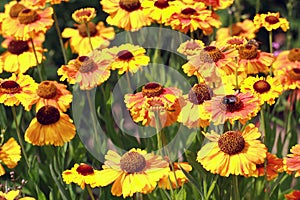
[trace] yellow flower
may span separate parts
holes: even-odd
[[[21,200],[35,200],[35,198],[31,197],[26,197],[16,198],[20,195],[20,191],[18,190],[12,190],[6,193],[2,193],[4,192],[0,191],[0,199],[3,200],[14,200],[16,199]]]
[[[65,28],[62,33],[62,37],[65,38],[70,38],[69,42],[73,53],[75,53],[79,54],[79,56],[83,55],[83,56],[87,55],[94,49],[98,48],[102,49],[108,47],[110,43],[109,40],[111,40],[115,37],[115,33],[113,27],[105,27],[104,23],[100,21],[96,26],[96,24],[92,22],[88,22],[88,28],[90,33],[90,37],[89,41],[88,35],[85,24],[75,25],[77,29],[69,28]],[[93,48],[92,50],[90,46],[90,39],[91,43]]]
[[[25,141],[34,145],[40,146],[49,145],[59,146],[63,146],[65,142],[69,142],[75,135],[75,127],[68,115],[60,112],[57,108],[47,105],[40,108],[37,113],[35,118],[30,122],[29,126],[25,132]]]
[[[9,106],[19,105],[20,103],[24,106],[25,110],[30,110],[32,104],[31,103],[32,101],[35,97],[35,92],[38,86],[38,84],[28,75],[19,74],[19,75],[12,74],[11,78],[5,79],[0,79],[0,103],[4,103],[4,105]]]
[[[299,177],[300,175],[300,159],[299,161],[300,155],[300,144],[295,144],[290,150],[291,154],[289,154],[283,159],[284,169],[287,173],[292,174],[290,173],[295,172],[295,177]]]
[[[21,149],[20,147],[14,138],[10,138],[8,141],[1,146],[0,145],[0,176],[1,176],[6,173],[2,165],[1,164],[4,163],[7,167],[11,169],[16,167],[18,162],[21,158]]]
[[[96,12],[95,8],[87,7],[89,8],[84,8],[77,10],[72,13],[72,16],[73,20],[77,22],[78,23],[85,23],[90,22],[94,17],[95,19],[96,13]]]
[[[45,37],[44,34],[40,34],[35,36],[33,40],[34,44],[34,50],[31,41],[29,40],[24,41],[22,40],[16,40],[11,37],[5,38],[7,39],[2,42],[2,46],[7,49],[7,51],[0,55],[0,60],[2,60],[3,64],[3,70],[8,72],[21,73],[25,73],[28,69],[32,67],[37,66],[37,63],[35,55],[36,55],[39,63],[41,63],[43,59],[43,52],[47,50],[42,49],[42,41],[43,43]],[[34,51],[35,48],[35,53]]]
[[[116,196],[121,196],[122,194],[124,198],[129,196],[132,197],[134,193],[140,192],[144,194],[149,193],[154,190],[159,180],[166,175],[170,171],[168,162],[162,159],[162,157],[149,153],[144,150],[138,149],[133,148],[121,156],[117,153],[113,151],[109,150],[105,157],[106,161],[102,167],[104,169],[99,172],[97,182],[97,186],[105,186],[113,183],[111,193]]]
[[[182,1],[188,4],[193,4],[198,2],[202,2],[207,6],[211,6],[214,10],[223,9],[224,9],[230,6],[231,4],[232,6],[233,0],[184,0]]]
[[[177,50],[180,53],[188,57],[195,55],[201,51],[204,47],[205,45],[201,40],[197,40],[191,39],[192,40],[188,40],[185,42],[180,44],[180,45]]]
[[[87,164],[83,163],[79,164],[81,165],[75,164],[70,170],[66,170],[62,173],[62,177],[65,183],[66,182],[68,184],[72,183],[72,182],[77,184],[78,185],[83,189],[84,189],[86,184],[92,185],[90,186],[94,188],[98,180],[96,179],[99,178],[98,173],[99,175],[99,170],[96,170]]]
[[[63,112],[65,112],[70,106],[71,101],[72,103],[72,96],[71,92],[67,90],[67,86],[63,84],[61,84],[55,81],[44,81],[39,84],[39,85],[36,91],[36,97],[31,104],[36,104],[36,111],[37,111],[42,107],[46,105],[51,105],[59,109]]]
[[[266,28],[267,31],[271,31],[280,28],[284,31],[286,32],[289,28],[289,22],[284,18],[280,18],[280,14],[279,12],[275,13],[268,12],[268,14],[256,14],[253,21],[256,28],[258,29],[262,27]]]
[[[197,161],[201,163],[205,169],[209,171],[214,174],[219,174],[219,175],[228,177],[230,174],[235,175],[246,175],[253,176],[256,170],[256,165],[263,163],[266,157],[267,149],[266,147],[259,139],[261,135],[258,131],[258,128],[253,125],[255,124],[248,124],[243,131],[228,131],[220,135],[213,131],[210,133],[205,133],[205,136],[211,141],[203,146],[199,151],[197,155]]]
[[[117,27],[125,29],[127,31],[136,31],[143,27],[143,26],[147,26],[151,24],[151,19],[143,12],[143,8],[142,4],[143,0],[109,0],[101,0],[100,2],[102,6],[104,12],[107,12],[109,15],[106,20],[108,24],[117,26]]]
[[[270,105],[274,104],[275,103],[275,99],[282,93],[283,89],[283,88],[279,80],[269,76],[265,77],[267,78],[262,77],[258,78],[259,77],[249,77],[244,80],[241,86],[241,92],[245,93],[249,92],[260,99],[260,103],[262,104],[266,102]]]
[[[161,128],[171,125],[176,122],[182,106],[181,97],[181,90],[174,87],[164,87],[157,83],[151,82],[143,86],[142,91],[134,94],[126,94],[124,98],[125,98],[126,107],[130,112],[131,116],[135,122],[140,122],[144,125],[149,125],[157,128],[157,119],[158,117]]]
[[[145,55],[146,51],[145,49],[139,46],[130,44],[124,44],[118,47],[113,47],[109,49],[109,53],[113,55],[113,59],[111,64],[110,65],[112,70],[118,69],[118,74],[124,74],[122,73],[129,72],[134,73],[138,71],[141,67],[141,66],[145,66],[149,63],[150,59],[149,56]]]

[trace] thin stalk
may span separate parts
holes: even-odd
[[[28,167],[29,168],[30,168],[29,161],[26,153],[25,150],[23,143],[22,137],[21,136],[19,127],[18,123],[17,118],[16,110],[14,106],[12,106],[12,112],[16,128],[17,135],[22,151],[24,157],[27,165]]]
[[[236,11],[235,12],[234,11],[235,15],[236,22],[240,22],[241,16],[241,4],[240,0],[235,0]]]
[[[270,53],[273,53],[272,40],[273,36],[272,35],[272,31],[269,31],[269,45]],[[270,67],[270,76],[272,76],[272,64]]]
[[[260,0],[256,0],[256,8],[255,6],[256,10],[256,14],[259,13],[260,7]]]
[[[96,120],[94,115],[93,113],[91,114],[92,118],[92,122],[94,131],[93,138],[94,140],[92,141],[97,141],[97,136],[96,138],[97,134],[97,129]],[[89,107],[91,111],[94,109],[92,103],[90,95],[90,91],[88,90],[87,89],[86,94],[87,98]]]
[[[52,4],[53,11],[53,15],[55,23],[55,28],[58,36],[61,49],[63,55],[64,63],[65,64],[67,64],[67,60],[68,62],[67,58],[66,53],[64,46],[63,41],[61,34],[61,31],[59,26],[57,17],[56,12],[53,5]]]
[[[239,186],[238,183],[238,176],[234,175],[233,176],[233,181],[232,179],[233,189],[233,200],[240,200],[239,188],[237,187]]]
[[[91,199],[91,200],[95,200],[92,190],[89,184],[87,184],[86,187],[89,195]]]
[[[35,47],[34,43],[32,38],[30,38],[30,42],[31,42],[34,54],[36,60],[37,68],[40,80],[41,81],[45,80],[44,79],[41,71],[42,70],[41,67],[40,63],[39,63]]]
[[[90,31],[88,26],[88,22],[86,22],[85,25],[88,38],[89,42],[89,44],[92,52],[94,50],[91,40]]]

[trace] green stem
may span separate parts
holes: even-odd
[[[17,136],[22,150],[24,158],[25,158],[26,163],[28,167],[29,168],[30,168],[29,161],[26,153],[25,150],[23,143],[22,137],[21,136],[19,127],[18,123],[17,118],[16,110],[14,106],[12,106],[12,112],[16,128]]]
[[[233,200],[240,200],[240,197],[238,185],[238,177],[237,175],[233,175],[233,181],[232,179],[233,189]]]
[[[61,35],[61,31],[59,27],[57,16],[53,5],[52,4],[53,11],[53,15],[55,23],[55,28],[58,36],[61,49],[63,55],[64,63],[65,64],[67,64],[68,59],[67,61],[67,59],[66,52],[64,47],[63,40]]]
[[[88,25],[88,23],[85,23],[86,30],[89,42],[89,44],[92,52],[94,50],[91,40],[90,31]]]
[[[269,31],[269,45],[270,53],[273,53],[272,40],[272,36],[273,38],[272,33],[272,31]],[[272,76],[272,64],[270,67],[270,76]]]
[[[41,67],[42,67],[39,62],[38,59],[38,58],[35,47],[34,43],[32,38],[30,38],[30,42],[31,42],[35,58],[36,59],[37,69],[39,75],[40,81],[43,81],[44,79],[42,74],[42,70]]]
[[[133,200],[143,200],[143,197],[141,193],[138,192],[133,195]]]
[[[235,0],[236,11],[235,12],[234,11],[235,15],[236,22],[240,22],[241,16],[241,4],[240,0]]]
[[[91,200],[95,200],[92,190],[90,186],[90,185],[87,184],[86,187],[89,195],[91,199]]]
[[[259,13],[260,7],[260,0],[256,0],[256,14]]]
[[[293,11],[295,3],[295,0],[289,0],[287,4],[288,16],[288,17],[289,22],[292,18],[293,20]],[[291,30],[288,30],[287,35],[287,49],[291,49],[292,35],[292,34]]]
[[[93,137],[93,141],[95,141],[95,145],[97,140],[98,140],[97,137],[98,139],[97,134],[97,128],[96,121],[95,117],[93,113],[91,113],[92,118],[92,122],[94,131]],[[88,103],[90,110],[91,111],[95,110],[94,109],[94,107],[93,107],[90,95],[90,91],[88,89],[86,92]]]

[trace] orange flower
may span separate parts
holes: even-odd
[[[269,181],[275,179],[278,175],[279,172],[283,172],[283,159],[279,158],[275,155],[268,152],[267,151],[266,162],[266,167],[265,169],[264,163],[258,164],[256,166],[256,170],[253,174],[253,176],[257,177],[258,176],[265,176],[266,173],[267,177],[268,182]]]
[[[187,33],[188,31],[192,32],[198,29],[198,28],[202,30],[204,35],[209,35],[213,33],[213,27],[214,27],[218,28],[221,24],[221,23],[218,18],[217,14],[209,10],[206,10],[206,7],[204,3],[199,2],[192,5],[185,5],[183,4],[179,7],[181,7],[181,11],[176,13],[172,15],[168,21],[167,20],[166,25],[170,25],[174,30],[178,30],[184,33]]]
[[[94,17],[95,19],[96,13],[96,12],[95,8],[93,8],[87,7],[89,8],[84,8],[77,10],[72,13],[72,16],[73,20],[77,22],[78,23],[86,23],[90,22]]]
[[[8,35],[14,37],[18,40],[27,40],[34,37],[34,35],[38,34],[39,32],[46,33],[46,32],[52,25],[54,21],[52,18],[53,10],[51,7],[44,9],[44,10],[28,8],[25,7],[20,11],[17,10],[18,8],[11,8],[11,10],[15,10],[16,9],[16,11],[10,11],[13,12],[18,12],[17,18],[8,18],[4,19],[2,26],[3,31]]]
[[[269,72],[269,68],[272,64],[274,60],[274,55],[270,53],[265,52],[261,52],[258,48],[257,44],[249,43],[248,43],[243,47],[239,48],[239,53],[238,66],[242,68],[247,74],[267,73]]]
[[[89,40],[88,35],[85,24],[79,24],[81,25],[76,24],[77,29],[69,28],[65,28],[62,33],[62,37],[65,38],[70,38],[69,42],[73,53],[77,53],[81,56],[82,55],[86,55],[92,51],[94,49],[100,48],[101,49],[108,47],[110,43],[109,40],[111,40],[115,37],[115,33],[113,27],[105,27],[104,23],[100,21],[96,26],[96,24],[92,22],[88,22],[88,26],[90,34],[90,38],[93,49],[91,49]]]
[[[33,39],[34,45],[34,50],[30,40],[22,41],[24,40],[16,40],[11,37],[7,38],[2,42],[2,46],[7,49],[7,51],[0,55],[0,59],[3,63],[3,70],[8,72],[21,73],[25,73],[28,69],[32,67],[37,66],[37,62],[35,56],[36,55],[39,63],[41,63],[43,59],[43,54],[44,50],[41,45],[44,40],[44,36],[43,34],[39,34],[39,35],[34,38],[36,39]],[[34,51],[35,48],[35,53]]]
[[[28,75],[19,74],[19,75],[12,74],[11,78],[5,79],[0,79],[0,103],[4,103],[4,105],[8,106],[12,106],[16,105],[17,106],[21,103],[27,111],[31,108],[32,104],[31,103],[32,101],[35,97],[35,92],[38,86],[38,84]]]
[[[300,68],[300,48],[293,48],[293,49],[285,51],[280,52],[276,58],[272,66],[274,70],[275,75],[276,73],[276,71],[288,68],[288,69],[295,68]]]
[[[68,115],[60,112],[56,107],[47,105],[40,108],[36,114],[36,117],[30,122],[29,126],[25,132],[25,141],[34,145],[40,146],[49,145],[59,146],[63,146],[65,142],[69,142],[75,135],[75,127]]]
[[[186,172],[190,172],[192,170],[192,166],[190,165],[186,162],[174,162],[173,165],[173,171],[171,166],[170,169],[169,173],[159,180],[158,187],[165,189],[171,190],[171,186],[173,190],[174,189],[183,186],[183,184],[188,182],[188,180],[181,168]]]
[[[299,200],[300,198],[300,190],[294,190],[289,193],[284,195],[287,200]]]
[[[202,84],[195,84],[191,89],[187,96],[185,96],[184,95],[186,104],[182,107],[181,111],[178,117],[178,122],[182,123],[186,126],[190,128],[207,127],[210,123],[209,118],[210,120],[210,114],[204,111],[203,103],[208,100],[210,100],[212,96],[212,92],[210,88],[204,83]]]
[[[70,106],[71,101],[72,103],[72,93],[67,90],[67,86],[63,84],[61,84],[55,81],[44,81],[39,84],[37,91],[36,90],[37,98],[30,104],[36,104],[36,111],[37,111],[42,107],[46,105],[51,105],[59,109],[63,112],[65,112]]]
[[[280,82],[283,86],[284,90],[289,90],[289,89],[293,90],[296,89],[300,89],[300,67],[296,67],[286,66],[284,69],[282,66],[282,69],[276,70],[274,72],[276,78],[279,79]]]
[[[256,14],[253,21],[256,28],[258,29],[262,27],[266,28],[268,32],[269,31],[275,30],[279,28],[286,32],[289,28],[289,22],[284,18],[280,18],[280,14],[279,12],[275,13],[268,12],[267,14]]]
[[[291,154],[289,154],[283,159],[284,169],[285,171],[289,173],[293,172],[297,172],[295,173],[295,177],[296,177],[300,176],[300,146],[299,144],[295,144],[290,150]]]
[[[176,88],[165,88],[157,83],[148,83],[143,86],[142,92],[139,92],[135,94],[125,94],[125,102],[128,110],[129,110],[134,122],[142,122],[142,125],[149,125],[156,128],[156,119],[158,115],[161,128],[171,125],[176,122],[182,106],[181,105],[182,102],[179,100],[179,96],[181,96],[181,91]]]
[[[2,165],[3,162],[7,167],[11,169],[16,167],[18,162],[21,158],[21,149],[20,147],[14,138],[10,138],[8,141],[1,146],[0,147],[0,176],[4,175],[5,173],[5,171]]]
[[[230,6],[231,4],[232,6],[233,0],[184,0],[182,1],[188,4],[193,4],[199,2],[203,2],[206,6],[210,6],[215,10],[220,9],[224,9]]]
[[[143,9],[142,0],[134,0],[130,1],[126,0],[101,0],[100,2],[102,6],[104,12],[107,12],[109,15],[106,20],[108,24],[117,26],[117,27],[125,29],[127,31],[136,31],[144,26],[147,26],[151,24],[151,19],[144,13]]]
[[[91,56],[80,56],[76,59],[70,60],[68,65],[62,65],[62,67],[58,69],[57,74],[63,76],[59,79],[62,81],[66,79],[71,84],[78,82],[82,90],[89,90],[101,84],[107,80],[110,76],[110,64],[113,58],[111,54],[104,49],[99,51],[94,51]]]
[[[258,113],[260,109],[260,100],[252,95],[253,94],[249,93],[241,93],[223,96],[214,97],[210,100],[204,102],[204,108],[207,112],[211,114],[211,120],[216,124],[224,124],[228,119],[231,124],[233,124],[235,120],[239,120],[243,124],[244,124]]]
[[[242,37],[248,39],[252,39],[256,37],[256,34],[257,30],[254,25],[253,21],[248,19],[246,19],[242,22],[238,22],[234,24],[233,23],[231,27],[227,27],[219,28],[216,33],[216,40],[219,42],[223,41],[223,40],[228,38],[232,36],[237,36]]]

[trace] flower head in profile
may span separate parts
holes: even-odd
[[[209,126],[210,122],[210,117],[209,113],[205,112],[203,105],[204,101],[210,100],[212,96],[212,90],[204,83],[200,84],[195,84],[191,89],[188,94],[184,96],[186,104],[182,107],[181,111],[178,117],[178,122],[180,122],[186,126],[190,128],[206,127]]]
[[[166,23],[165,25],[170,25],[174,30],[178,30],[184,33],[197,31],[195,30],[200,29],[202,30],[204,35],[209,35],[213,33],[213,27],[217,27],[216,28],[220,27],[221,23],[219,20],[219,16],[215,13],[210,10],[207,10],[205,4],[201,2],[196,2],[198,3],[190,4],[185,4],[179,5],[181,9],[179,12],[173,14]]]
[[[271,153],[267,152],[266,157],[266,165],[265,167],[265,163],[257,164],[256,166],[256,170],[253,175],[254,176],[256,177],[261,176],[267,176],[267,180],[269,181],[275,179],[278,175],[278,173],[283,172],[283,159],[279,158],[275,155]]]
[[[124,44],[122,45],[117,47],[113,47],[108,50],[111,55],[113,55],[113,59],[110,65],[112,70],[114,70],[118,69],[118,74],[122,74],[126,72],[136,73],[142,66],[146,66],[149,62],[150,60],[149,56],[145,55],[146,51],[145,49],[137,45],[128,44]]]
[[[205,111],[211,114],[211,120],[215,125],[224,123],[228,120],[232,125],[235,120],[239,120],[243,124],[244,124],[258,113],[260,109],[260,100],[249,92],[245,93],[229,94],[230,95],[212,97],[212,99],[204,102],[204,107]]]
[[[108,13],[109,15],[106,20],[108,24],[113,25],[126,30],[127,31],[136,31],[145,26],[146,26],[150,25],[152,20],[144,13],[144,8],[142,4],[143,0],[129,0],[131,1],[125,0],[101,0],[100,2],[102,6],[104,12]]]
[[[62,146],[67,142],[69,142],[75,135],[75,127],[72,121],[68,115],[61,112],[55,106],[47,105],[42,107],[37,111],[36,116],[31,122],[25,132],[25,141],[34,145],[41,146],[47,145]]]
[[[16,167],[18,162],[21,158],[21,148],[18,144],[14,138],[10,138],[8,141],[1,146],[0,147],[0,176],[4,175],[5,173],[5,171],[2,165],[2,163],[6,165],[7,167],[11,169]],[[1,198],[1,194],[0,196]]]
[[[152,192],[156,187],[159,180],[169,173],[170,170],[168,162],[164,160],[161,156],[154,155],[153,153],[148,153],[144,150],[138,149],[133,148],[121,156],[117,153],[111,150],[109,150],[105,156],[106,161],[102,167],[104,169],[99,172],[99,177],[97,181],[98,186],[106,186],[112,183],[111,193],[115,196],[119,196],[123,195],[124,198],[129,196],[131,197],[138,192],[144,194]]]
[[[99,21],[96,25],[94,22],[87,22],[88,29],[90,34],[90,38],[89,40],[86,24],[75,24],[75,28],[65,28],[62,33],[62,37],[65,38],[69,38],[70,47],[71,47],[73,53],[75,53],[79,54],[79,56],[83,55],[84,56],[89,54],[94,49],[98,49],[96,48],[102,49],[108,47],[110,43],[109,40],[110,40],[114,39],[115,35],[115,33],[113,27],[106,27],[103,22]],[[93,49],[91,47],[90,42],[91,42]]]
[[[182,172],[182,168],[186,173],[188,173],[192,170],[192,166],[190,165],[186,162],[173,162],[175,163],[170,163],[174,166],[170,166],[170,170],[169,173],[159,180],[158,187],[160,188],[169,190],[184,186],[183,185],[183,184],[188,182],[188,180],[183,171]]]
[[[23,197],[19,198],[20,194],[20,191],[18,190],[10,190],[10,191],[3,193],[5,192],[0,191],[0,199],[3,200],[1,199],[6,200],[16,200],[14,199],[23,200],[35,200],[35,198],[31,197]]]
[[[289,173],[295,172],[295,177],[299,177],[300,175],[300,146],[299,144],[295,144],[290,150],[291,154],[288,154],[283,160],[284,166],[284,170]]]
[[[57,70],[58,75],[63,75],[60,79],[62,81],[66,79],[71,84],[79,83],[80,89],[84,90],[88,90],[92,89],[106,81],[110,76],[110,64],[113,58],[111,54],[105,49],[103,50],[95,51],[94,50],[90,56],[80,56],[76,59],[70,60],[67,65],[63,65]]]
[[[257,30],[252,20],[246,19],[244,21],[235,23],[230,26],[232,27],[225,27],[219,28],[216,32],[216,40],[219,42],[223,41],[223,40],[233,36],[237,36],[245,38],[249,40],[250,39],[252,39],[256,37],[256,34]]]
[[[75,164],[71,169],[65,170],[62,174],[63,181],[67,183],[67,184],[74,183],[78,185],[83,189],[84,189],[87,184],[94,188],[97,182],[97,177],[98,179],[99,170],[94,169],[94,168],[87,164],[83,163],[79,164]]]
[[[277,30],[275,29],[281,28],[285,33],[289,28],[289,22],[284,18],[280,18],[280,14],[279,12],[275,13],[268,12],[267,14],[256,14],[253,21],[256,28],[258,29],[262,27],[263,27],[268,31]]]
[[[36,92],[36,97],[33,101],[32,104],[36,104],[36,111],[37,111],[42,107],[46,105],[51,105],[57,108],[63,112],[66,112],[69,107],[70,107],[70,103],[72,102],[72,96],[71,92],[66,89],[67,87],[66,85],[59,83],[55,81],[51,81],[47,80],[48,81],[42,81],[39,85]]]
[[[25,73],[28,69],[37,65],[36,56],[39,63],[41,63],[43,59],[43,54],[44,50],[41,45],[44,40],[45,36],[42,34],[40,34],[35,36],[33,40],[34,46],[34,50],[31,41],[29,40],[18,40],[14,39],[11,37],[6,38],[2,43],[2,46],[8,50],[4,52],[4,53],[0,55],[0,60],[2,60],[3,64],[3,70],[8,72],[19,73]]]
[[[11,78],[5,79],[0,79],[0,103],[2,103],[7,106],[12,106],[16,105],[17,107],[20,103],[24,106],[25,110],[30,110],[32,103],[31,104],[32,101],[35,97],[35,92],[39,84],[35,83],[35,82],[33,78],[28,75],[18,74],[19,75],[12,74]]]
[[[274,69],[274,73],[276,73],[276,70],[282,70],[288,68],[288,69],[295,68],[300,68],[300,48],[294,48],[292,49],[280,52],[276,58],[276,59],[272,65],[273,69]]]
[[[273,54],[265,52],[262,52],[262,51],[258,49],[258,45],[257,44],[250,41],[245,45],[238,50],[239,55],[238,62],[238,66],[244,70],[247,74],[267,73],[269,72],[269,68],[275,59]]]
[[[18,40],[27,40],[34,37],[36,35],[41,32],[45,34],[47,31],[53,24],[54,20],[52,19],[53,9],[49,7],[45,9],[36,9],[28,7],[23,6],[23,9],[21,10],[17,7],[13,7],[10,9],[11,13],[16,12],[18,13],[17,17],[13,18],[6,18],[4,19],[2,24],[2,28],[6,35],[15,37]],[[17,11],[12,11],[15,10]]]
[[[142,125],[149,125],[153,127],[160,128],[166,127],[171,125],[176,122],[182,106],[183,104],[181,97],[181,90],[174,87],[164,87],[158,83],[150,82],[143,86],[142,91],[134,94],[126,94],[124,98],[125,98],[126,107],[130,112],[133,121],[142,123]],[[159,120],[160,127],[157,127],[157,121],[155,120]]]
[[[299,200],[300,196],[300,190],[294,190],[289,193],[284,195],[287,200]]]
[[[150,0],[143,0],[141,3],[144,13],[148,16],[154,21],[160,24],[163,24],[168,21],[168,20],[171,16],[173,14],[177,12],[180,12],[180,3],[179,1],[161,0],[154,0],[156,1]]]
[[[260,99],[260,103],[262,104],[265,102],[271,105],[275,103],[275,99],[279,97],[281,94],[283,90],[283,88],[281,84],[278,79],[268,76],[266,78],[262,77],[251,77],[253,76],[246,78],[243,82],[241,86],[241,92],[245,93],[249,92],[256,96]]]
[[[87,23],[91,21],[92,19],[96,17],[96,12],[95,8],[87,7],[89,8],[82,8],[73,12],[72,15],[73,20],[78,23],[82,24],[83,23]]]
[[[253,176],[257,168],[257,164],[263,163],[266,157],[267,149],[265,145],[259,140],[262,133],[258,132],[258,128],[253,125],[255,124],[248,124],[244,130],[228,131],[222,134],[221,135],[213,131],[210,133],[205,133],[205,137],[211,141],[203,146],[197,153],[197,161],[201,163],[205,169],[209,171],[214,174],[219,174],[219,175],[228,177],[230,175],[240,175]]]
[[[181,44],[180,45],[177,50],[180,53],[188,57],[195,55],[201,51],[204,47],[205,45],[201,40],[197,40],[191,39],[192,40],[187,40],[187,41]]]

